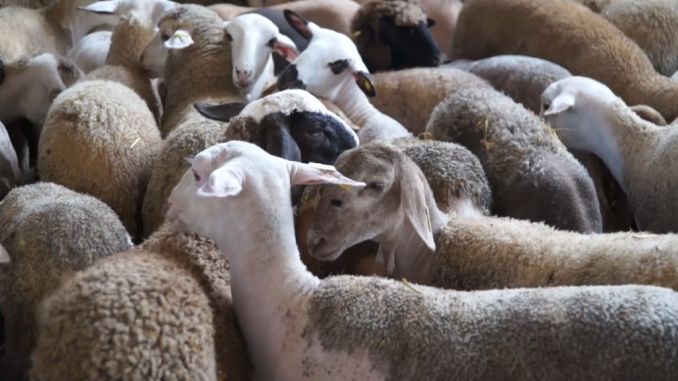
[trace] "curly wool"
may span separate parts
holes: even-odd
[[[49,111],[40,139],[38,157],[38,171],[43,180],[56,182],[77,191],[93,195],[105,202],[117,212],[131,235],[138,236],[141,231],[137,217],[152,169],[161,146],[161,138],[153,116],[141,98],[132,90],[116,82],[95,80],[79,83],[61,93],[55,100]]]
[[[139,250],[116,255],[100,261],[94,266],[74,276],[41,305],[39,320],[41,333],[32,357],[31,379],[48,381],[85,380],[161,380],[172,379],[195,380],[216,380],[214,324],[210,303],[199,284],[186,269],[154,252]]]
[[[13,189],[0,204],[0,244],[5,247],[11,259],[6,281],[6,299],[5,306],[8,355],[5,359],[5,379],[21,379],[21,375],[28,370],[29,356],[37,338],[38,330],[36,326],[35,315],[38,304],[58,286],[63,278],[92,265],[96,260],[131,248],[130,238],[116,214],[107,205],[93,197],[77,193],[59,185],[50,183],[39,183]]]
[[[363,3],[355,14],[351,23],[351,32],[365,29],[362,25],[371,25],[373,30],[379,30],[373,26],[376,26],[382,17],[387,17],[392,18],[397,26],[415,26],[422,22],[427,23],[427,16],[420,4],[419,0],[373,0]]]

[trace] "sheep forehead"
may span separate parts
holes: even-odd
[[[235,17],[225,28],[231,33],[237,31],[247,32],[251,33],[260,31],[267,35],[276,35],[279,31],[278,27],[271,21],[265,17],[258,14],[246,14]]]
[[[581,96],[587,98],[608,100],[612,100],[617,98],[615,94],[605,85],[591,78],[577,76],[573,76],[558,81],[558,93],[568,93],[576,97]]]
[[[393,17],[394,21],[397,26],[415,26],[422,22],[426,22],[427,16],[418,0],[397,0],[395,1],[378,1],[376,8],[375,16],[388,16]]]
[[[381,178],[385,180],[394,178],[395,173],[394,168],[394,164],[390,158],[383,156],[383,151],[379,151],[376,146],[367,145],[347,152],[341,155],[337,160],[335,164],[336,168],[342,172],[345,176],[352,178],[357,181],[368,181],[377,177]]]

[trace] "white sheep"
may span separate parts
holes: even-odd
[[[9,191],[15,186],[21,184],[22,176],[22,170],[19,166],[19,162],[8,133],[4,125],[0,121],[0,200],[2,200]]]
[[[233,82],[245,98],[250,101],[260,98],[264,90],[275,82],[273,53],[279,54],[290,61],[297,57],[298,51],[293,41],[279,31],[277,26],[270,20],[258,14],[244,14],[224,23],[227,36],[230,42],[233,71]]]
[[[39,332],[36,321],[36,313],[39,303],[57,288],[62,280],[76,272],[92,265],[96,260],[131,248],[132,242],[120,220],[108,206],[93,197],[78,193],[53,183],[39,183],[13,189],[0,204],[0,243],[7,251],[11,260],[6,281],[6,300],[2,309],[6,319],[7,345],[8,351],[0,370],[0,377],[4,380],[24,380],[30,365],[29,357]]]
[[[290,186],[294,184],[325,183],[353,187],[366,185],[348,179],[332,168],[290,162],[267,154],[261,149],[247,142],[232,141],[209,148],[197,155],[170,198],[169,220],[184,231],[196,231],[215,240],[230,262],[233,302],[258,378],[269,380],[326,380],[347,379],[376,380],[487,379],[564,378],[609,379],[644,378],[670,379],[678,365],[674,348],[678,343],[678,295],[671,290],[648,286],[634,286],[500,290],[469,292],[448,291],[369,277],[336,277],[320,280],[309,273],[301,262],[294,238],[292,206],[289,199]]]
[[[325,260],[335,260],[347,248],[366,239],[375,240],[380,246],[380,260],[389,276],[432,286],[459,290],[576,285],[648,284],[678,289],[678,235],[661,235],[625,233],[591,235],[556,230],[543,224],[513,219],[484,216],[480,213],[443,212],[434,200],[434,194],[415,163],[391,146],[368,145],[341,155],[337,162],[337,169],[347,176],[371,184],[384,184],[381,191],[357,193],[344,191],[331,187],[319,187],[320,200],[315,211],[315,219],[308,235],[310,254]]]
[[[99,67],[105,65],[111,43],[112,31],[103,30],[88,34],[75,43],[73,47],[67,52],[67,57],[77,64],[78,68],[86,74]]]
[[[161,144],[160,134],[153,116],[144,102],[134,91],[116,82],[97,80],[88,80],[74,85],[60,94],[50,109],[39,141],[38,170],[41,179],[58,183],[74,190],[92,195],[107,203],[119,216],[132,236],[137,237],[141,236],[141,224],[139,220],[143,197]]]
[[[412,135],[402,125],[392,118],[376,109],[369,101],[367,96],[375,96],[374,83],[353,42],[345,35],[320,27],[314,23],[307,21],[293,12],[285,10],[285,15],[288,21],[301,35],[310,40],[309,45],[278,77],[278,86],[283,89],[292,88],[304,88],[316,96],[325,98],[336,104],[354,124],[360,127],[358,135],[362,144],[378,140],[389,140]]]
[[[606,86],[592,79],[584,77],[572,77],[553,83],[543,94],[543,114],[546,119],[555,129],[562,141],[570,148],[592,153],[600,157],[627,194],[632,212],[640,229],[660,233],[678,231],[678,224],[675,217],[678,212],[678,200],[674,191],[678,179],[670,175],[672,163],[678,158],[675,147],[678,142],[678,131],[674,125],[664,127],[645,121],[628,108],[626,104]]]

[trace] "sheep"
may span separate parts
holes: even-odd
[[[268,19],[258,14],[244,14],[224,23],[228,39],[231,43],[231,55],[233,63],[233,82],[248,102],[260,98],[265,88],[275,82],[273,52],[281,55],[291,62],[298,54],[296,46],[287,36],[280,33],[275,24]]]
[[[619,0],[573,0],[585,6],[595,13],[601,13],[608,5],[613,4]]]
[[[667,77],[678,71],[678,38],[676,38],[678,21],[678,4],[671,0],[626,0],[624,1],[616,1],[605,8],[601,15],[618,28],[627,36],[633,40],[647,55],[656,70]]]
[[[109,50],[110,50],[112,31],[103,30],[88,34],[78,41],[67,53],[67,57],[77,64],[78,68],[86,74],[101,66],[105,65]]]
[[[242,104],[229,104],[219,105],[197,104],[197,110],[209,117],[222,121],[230,120],[230,124],[194,124],[182,127],[174,132],[165,140],[157,162],[162,164],[155,168],[150,179],[142,211],[145,233],[150,234],[162,223],[167,207],[166,201],[169,194],[180,178],[185,168],[185,159],[216,143],[235,139],[249,141],[260,145],[273,154],[293,160],[332,163],[342,151],[357,146],[360,142],[352,129],[331,113],[315,98],[303,90],[289,90],[273,94],[248,104],[244,109]],[[239,114],[236,118],[228,119],[235,114]]]
[[[603,18],[581,5],[568,0],[537,1],[533,0],[510,0],[497,2],[493,0],[471,0],[465,4],[460,14],[454,38],[454,58],[477,59],[502,54],[521,54],[543,58],[561,65],[575,75],[588,76],[606,84],[629,104],[645,104],[657,110],[669,121],[678,117],[678,104],[674,101],[678,96],[678,83],[656,72],[647,56],[635,43]]]
[[[515,101],[534,113],[539,113],[541,105],[541,95],[548,85],[560,79],[571,76],[569,72],[560,65],[544,60],[532,57],[515,55],[502,55],[474,61],[464,62],[453,62],[444,66],[467,71],[485,80],[498,90],[503,92]]]
[[[60,94],[50,109],[39,141],[38,170],[41,179],[58,183],[77,191],[93,195],[105,202],[118,214],[132,236],[140,237],[142,229],[139,218],[147,183],[162,143],[158,129],[153,116],[144,102],[134,91],[116,82],[97,80],[91,80],[78,83]]]
[[[477,157],[464,147],[457,144],[432,140],[410,139],[399,139],[391,143],[414,161],[422,171],[431,187],[438,208],[447,213],[455,211],[461,214],[477,214],[488,215],[491,209],[492,195],[485,173]],[[316,215],[315,210],[318,200],[317,187],[307,187],[297,209],[295,232],[303,261],[315,275],[324,276],[343,273],[368,275],[382,271],[374,261],[378,246],[371,242],[348,248],[338,261],[327,262],[317,260],[308,253],[307,242],[307,235]]]
[[[536,115],[517,104],[508,97],[494,90],[469,87],[457,91],[434,109],[426,129],[434,139],[456,142],[466,147],[479,158],[484,168],[493,192],[494,214],[543,222],[560,229],[587,232],[600,232],[602,228],[601,216],[593,182],[579,162],[574,159],[557,137]]]
[[[650,286],[571,287],[463,292],[443,290],[384,279],[342,276],[321,280],[309,273],[301,262],[294,238],[292,206],[288,197],[291,184],[328,183],[351,187],[366,185],[346,178],[334,169],[287,161],[267,154],[260,148],[247,142],[232,141],[210,148],[197,156],[172,193],[168,219],[176,228],[186,232],[195,232],[214,239],[218,247],[228,253],[234,307],[259,379],[293,380],[308,379],[320,380],[343,379],[379,380],[484,379],[492,378],[515,379],[634,379],[638,378],[671,379],[678,364],[675,348],[678,343],[678,297],[672,290]],[[231,223],[231,215],[238,216],[238,224]]]
[[[568,147],[595,154],[601,158],[628,197],[630,207],[639,229],[657,233],[674,232],[678,231],[678,225],[675,220],[678,204],[673,191],[676,185],[674,177],[663,175],[670,172],[670,165],[673,161],[675,126],[661,127],[642,119],[627,107],[623,100],[616,95],[604,84],[586,77],[571,77],[554,83],[546,89],[543,95],[543,116],[555,129],[558,135]]]
[[[277,86],[282,89],[303,88],[316,96],[325,98],[334,103],[344,112],[353,123],[360,127],[358,135],[362,143],[379,140],[389,140],[412,135],[398,122],[371,105],[367,97],[376,95],[371,76],[352,41],[346,36],[309,22],[293,12],[286,10],[285,15],[289,23],[301,34],[310,41],[308,46],[278,77]]]
[[[208,7],[215,12],[224,20],[231,20],[237,16],[247,13],[257,13],[268,18],[276,24],[282,33],[291,38],[297,46],[299,50],[304,50],[306,46],[306,41],[298,34],[287,23],[283,14],[283,10],[288,9],[317,24],[325,28],[331,29],[348,36],[351,34],[351,21],[354,15],[360,6],[356,2],[349,0],[301,0],[270,6],[263,8],[241,7],[230,4],[219,4]]]
[[[101,15],[78,11],[78,7],[93,2],[90,0],[60,0],[38,10],[11,6],[0,8],[0,35],[6,36],[0,40],[0,59],[9,62],[13,61],[23,56],[29,56],[41,53],[66,54],[69,48],[92,29],[100,25],[114,25],[117,20],[107,15]]]
[[[162,116],[160,125],[161,135],[165,138],[174,130],[180,127],[203,124],[216,127],[216,123],[208,122],[196,112],[192,104],[196,102],[239,102],[244,99],[239,93],[230,76],[232,70],[231,55],[222,23],[215,13],[203,7],[188,4],[180,5],[164,14],[158,22],[159,31],[156,39],[149,44],[142,56],[142,62],[147,64],[148,56],[154,56],[158,50],[165,50],[167,55],[163,76],[166,92],[163,106],[165,111]],[[209,68],[220,68],[215,70]]]
[[[7,251],[11,259],[6,281],[6,300],[4,304],[8,350],[5,357],[0,378],[8,380],[25,380],[29,366],[29,356],[37,338],[38,332],[35,315],[39,302],[49,295],[59,284],[62,278],[71,276],[75,272],[91,266],[96,260],[131,248],[130,237],[114,212],[102,202],[94,198],[51,183],[39,183],[13,189],[0,204],[0,243]]]
[[[556,230],[543,224],[505,218],[484,216],[479,213],[447,213],[439,208],[422,172],[406,155],[387,145],[368,145],[344,154],[336,161],[337,169],[345,176],[371,184],[385,184],[379,192],[356,194],[329,187],[316,187],[320,197],[307,242],[311,255],[327,260],[336,259],[347,248],[365,239],[375,239],[380,245],[381,260],[389,276],[437,287],[461,290],[578,285],[648,284],[678,289],[678,236],[625,233],[590,235]]]
[[[212,241],[199,236],[177,233],[163,226],[140,246],[128,253],[116,255],[81,273],[54,293],[52,297],[41,306],[40,315],[41,334],[33,354],[32,379],[53,381],[94,378],[102,380],[132,379],[137,380],[178,378],[185,379],[249,380],[251,372],[243,338],[238,327],[231,304],[230,281],[227,262]],[[58,350],[68,344],[69,351]],[[162,300],[157,300],[156,294],[162,295]],[[128,301],[122,307],[119,300]],[[133,314],[134,320],[129,320],[129,314]],[[112,281],[117,287],[109,287]],[[82,322],[74,326],[73,321]]]
[[[0,202],[14,186],[22,184],[22,170],[19,166],[19,162],[8,133],[4,125],[0,121]]]
[[[0,8],[5,7],[13,6],[18,7],[31,8],[35,9],[44,7],[53,3],[56,0],[0,0]]]
[[[371,72],[402,69],[412,67],[431,67],[438,66],[441,61],[441,52],[429,28],[435,25],[434,21],[427,17],[419,0],[373,0],[363,4],[353,17],[351,28],[351,34],[368,68]]]
[[[118,82],[135,91],[144,101],[156,120],[159,121],[161,116],[161,107],[160,102],[155,93],[150,79],[141,63],[141,56],[155,34],[152,24],[147,20],[138,18],[134,16],[126,16],[116,26],[111,37],[111,43],[109,53],[106,59],[106,65],[97,68],[87,75],[83,80],[105,80]]]

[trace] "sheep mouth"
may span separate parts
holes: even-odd
[[[309,254],[319,260],[324,261],[332,261],[338,258],[342,254],[343,250],[339,247],[334,247],[328,244],[326,240],[322,239],[313,245],[309,247]]]

